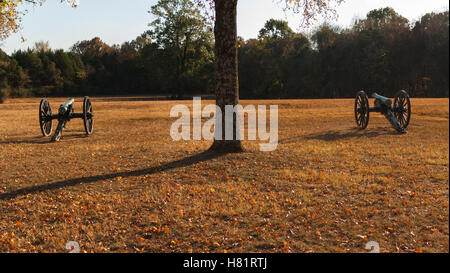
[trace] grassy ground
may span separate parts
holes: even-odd
[[[84,252],[364,252],[367,241],[377,241],[384,252],[449,252],[449,99],[412,99],[413,115],[408,135],[397,135],[381,114],[373,114],[366,131],[355,130],[352,100],[308,100],[270,101],[280,107],[280,143],[276,151],[267,153],[259,152],[257,142],[243,142],[248,152],[218,156],[202,154],[212,143],[206,141],[172,141],[168,132],[174,119],[169,118],[169,111],[176,102],[97,98],[93,102],[95,117],[95,133],[90,137],[85,137],[81,120],[72,120],[59,143],[48,143],[49,139],[41,137],[37,119],[39,99],[10,100],[0,106],[0,252],[64,252],[67,241],[77,241]],[[50,99],[54,110],[64,100]],[[75,110],[81,110],[81,99],[77,99]],[[269,102],[245,101],[253,104]]]

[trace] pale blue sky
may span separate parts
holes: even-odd
[[[15,34],[1,43],[0,47],[6,52],[10,53],[16,50],[32,47],[37,40],[49,41],[51,47],[67,49],[77,41],[91,39],[97,36],[109,44],[118,44],[132,40],[149,28],[147,26],[152,19],[152,15],[147,12],[158,0],[79,0],[79,7],[74,9],[65,4],[61,4],[59,0],[48,0],[44,6],[32,8],[23,21],[23,28],[20,34]],[[435,11],[441,11],[448,8],[448,0],[347,0],[338,8],[339,20],[333,23],[344,27],[349,26],[356,17],[363,18],[372,9],[389,6],[408,19],[413,21],[418,19],[425,13]],[[276,4],[277,0],[239,0],[238,7],[238,34],[246,39],[255,38],[267,19],[274,18],[288,20],[290,27],[297,31],[309,31],[313,26],[308,29],[300,29],[301,16],[285,15],[280,6]],[[25,43],[21,42],[21,35],[28,40]]]

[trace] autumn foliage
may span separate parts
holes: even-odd
[[[82,252],[364,252],[368,241],[378,241],[382,252],[449,252],[449,194],[448,190],[449,150],[449,99],[412,99],[413,118],[407,135],[397,135],[381,115],[372,115],[370,124],[366,131],[355,129],[352,100],[292,100],[270,101],[280,107],[280,144],[275,152],[261,153],[257,142],[243,141],[246,153],[217,156],[203,153],[212,143],[205,141],[172,142],[168,130],[174,120],[169,118],[170,107],[181,102],[137,100],[133,98],[93,98],[96,116],[96,133],[88,138],[84,137],[82,121],[74,120],[69,123],[61,142],[52,144],[40,136],[37,115],[38,99],[11,99],[0,106],[0,228],[0,252],[64,252],[67,241],[78,241]],[[241,101],[242,104],[266,104],[268,101]],[[51,98],[52,105],[59,105],[65,99]],[[76,98],[75,109],[80,109],[82,99]]]

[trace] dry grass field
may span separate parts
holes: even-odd
[[[398,135],[385,118],[376,113],[372,114],[369,126],[364,132],[356,129],[353,114],[353,100],[242,101],[242,104],[279,104],[279,143],[277,151],[265,153],[258,150],[258,142],[243,142],[247,152],[239,154],[215,155],[204,153],[212,143],[205,141],[171,141],[169,129],[174,119],[169,117],[170,108],[178,102],[139,100],[123,98],[94,98],[95,132],[91,137],[85,137],[82,120],[70,121],[60,143],[49,143],[49,138],[41,138],[38,122],[39,99],[11,99],[0,106],[0,252],[66,252],[65,246],[68,241],[78,241],[83,252],[367,252],[364,247],[369,240],[379,242],[382,252],[449,252],[449,99],[412,99],[413,114],[408,134]],[[49,99],[54,112],[64,99]],[[75,111],[80,112],[82,99],[76,98]]]

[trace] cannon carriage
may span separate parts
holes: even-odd
[[[93,132],[93,110],[92,105],[90,99],[86,95],[83,102],[83,113],[74,113],[74,104],[75,100],[71,98],[59,107],[58,114],[52,114],[52,110],[49,102],[45,97],[41,100],[39,108],[39,120],[41,131],[44,137],[50,136],[52,132],[53,126],[53,120],[58,120],[58,124],[56,128],[55,132],[51,139],[53,141],[59,141],[62,136],[62,132],[66,125],[71,119],[75,118],[79,118],[83,119],[85,131],[87,135],[91,135]]]
[[[371,94],[375,101],[375,107],[369,107],[369,100],[367,94],[363,91],[359,91],[356,96],[355,105],[355,118],[357,126],[361,129],[366,129],[368,125],[371,112],[378,112],[384,115],[398,132],[404,134],[410,122],[411,116],[411,105],[409,96],[407,92],[401,89],[394,97],[394,103],[388,98],[375,93]]]

